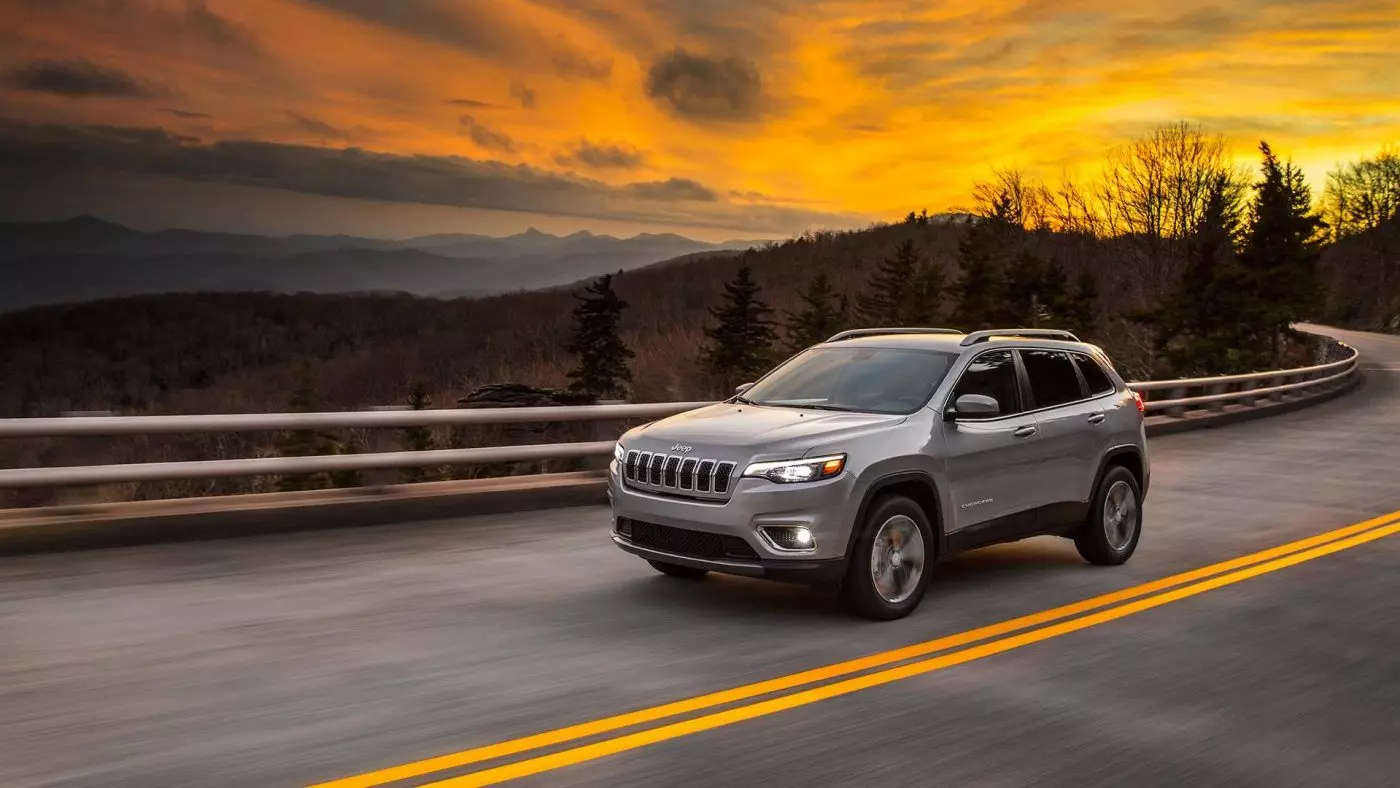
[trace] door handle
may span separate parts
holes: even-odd
[[[1087,421],[1092,424],[1099,424],[1105,420],[1105,414],[1099,413],[1088,416]]]
[[[1016,437],[1027,437],[1036,433],[1038,429],[1034,426],[1025,426],[1015,430],[1012,434]]]

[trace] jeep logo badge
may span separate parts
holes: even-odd
[[[674,451],[682,453],[689,453],[692,449],[692,447],[687,445],[678,444],[671,446],[671,451]]]

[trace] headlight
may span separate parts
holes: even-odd
[[[753,463],[746,468],[741,476],[748,477],[764,478],[777,483],[793,483],[813,481],[837,476],[844,468],[847,455],[839,454],[796,460]]]
[[[625,463],[626,452],[623,448],[620,443],[615,443],[614,450],[614,458],[619,463]]]

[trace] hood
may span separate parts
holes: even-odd
[[[636,447],[645,451],[664,451],[677,442],[692,446],[698,456],[726,455],[725,449],[761,450],[765,453],[776,452],[805,451],[810,447],[901,424],[908,416],[841,412],[722,403],[669,417],[633,430],[626,437],[629,449]]]

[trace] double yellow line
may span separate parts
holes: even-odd
[[[731,704],[729,708],[429,783],[424,788],[454,788],[489,785],[574,765],[675,738],[752,719],[972,661],[1087,628],[1374,541],[1400,531],[1400,511],[1298,541],[1101,596],[944,637],[848,661],[542,733],[319,784],[310,788],[370,788],[506,757]],[[830,682],[795,692],[745,704],[738,703],[819,682]]]

